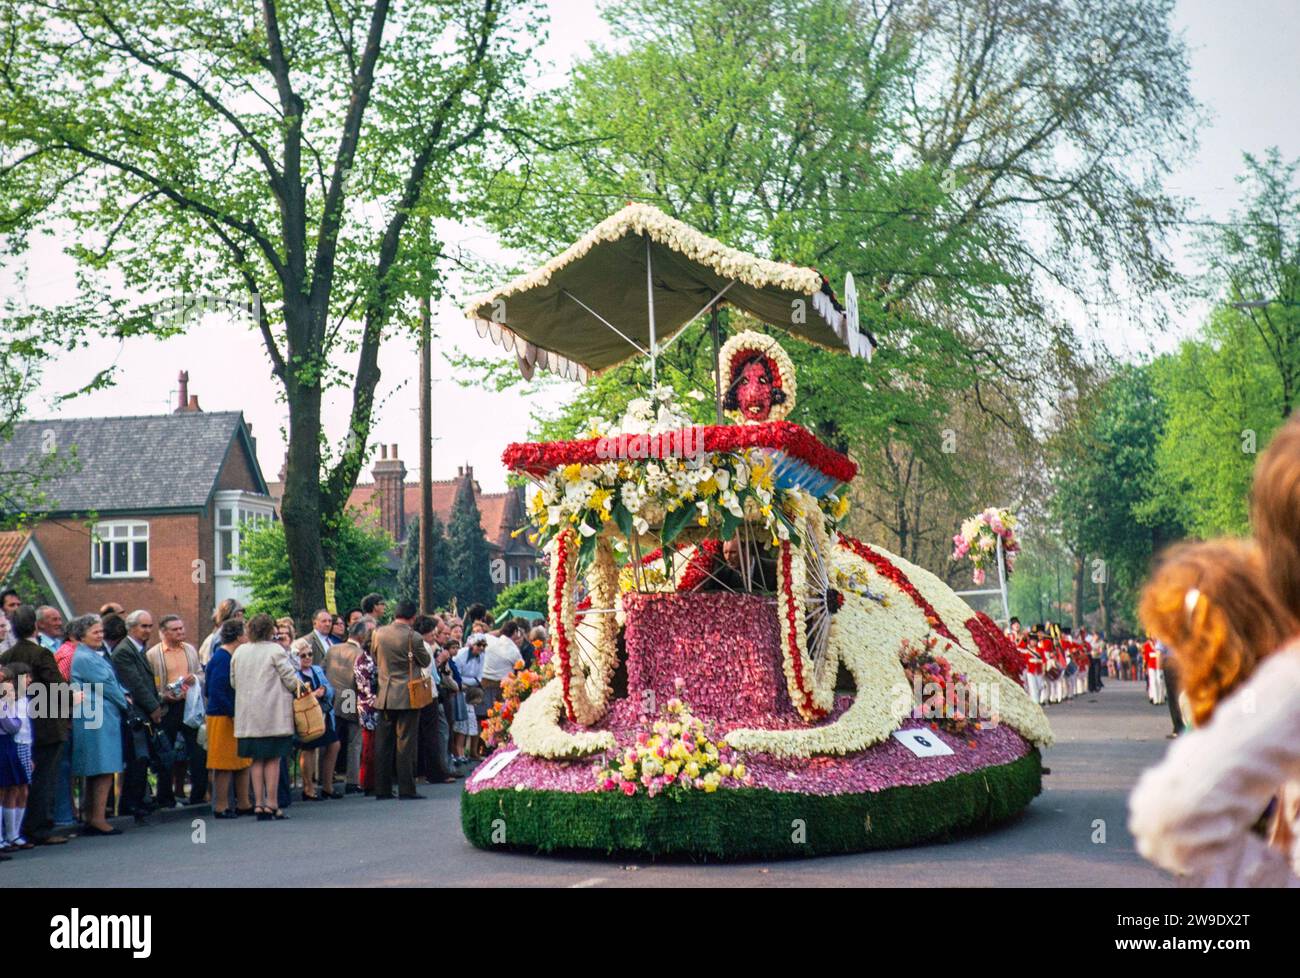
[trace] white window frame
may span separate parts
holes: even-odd
[[[90,558],[90,578],[95,579],[141,579],[150,577],[152,561],[150,542],[150,524],[143,520],[108,520],[95,523],[92,528]],[[112,544],[124,541],[127,545],[127,570],[107,569],[100,566],[101,544],[108,543],[111,563]],[[142,570],[135,569],[135,545],[141,541],[145,544],[146,556],[146,567]]]
[[[215,493],[212,515],[214,532],[214,553],[215,574],[219,577],[233,577],[240,572],[237,561],[242,534],[241,527],[247,519],[268,524],[275,519],[274,505],[268,497],[247,493],[240,490],[226,490]],[[232,546],[230,553],[233,565],[229,568],[223,568],[222,532],[229,532],[232,536]],[[222,509],[232,512],[232,522],[226,525],[221,522]]]

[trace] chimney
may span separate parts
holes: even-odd
[[[398,455],[397,444],[392,444],[391,457],[387,446],[381,445],[381,457],[372,468],[376,497],[381,527],[400,543],[404,537],[405,524],[404,501],[404,485],[406,470]]]
[[[182,370],[179,374],[178,379],[179,388],[178,403],[174,413],[181,413],[186,411],[188,402],[188,371]]]
[[[189,412],[201,412],[198,395],[193,394],[189,396],[188,407],[185,409]]]
[[[257,446],[256,439],[253,435],[253,427],[251,423],[245,422],[245,427],[254,458],[256,458],[257,450]]]

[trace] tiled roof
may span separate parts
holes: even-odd
[[[31,531],[6,531],[0,533],[0,581],[6,580],[15,567],[18,558],[31,536]]]
[[[0,468],[15,470],[30,465],[52,447],[56,457],[68,460],[41,488],[50,512],[88,512],[141,511],[198,508],[206,505],[229,449],[242,427],[242,413],[190,411],[171,414],[128,417],[33,420],[17,423],[12,441],[0,445]]]
[[[510,535],[516,527],[508,525],[507,517],[510,492],[496,493],[479,493],[475,495],[480,515],[480,522],[489,543],[503,549],[511,543]],[[433,510],[445,527],[449,523],[460,479],[432,481]],[[403,483],[403,506],[407,525],[420,513],[420,492],[419,483]],[[350,496],[348,505],[364,512],[372,511],[375,506],[373,484],[356,485]]]

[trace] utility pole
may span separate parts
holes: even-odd
[[[426,278],[419,300],[420,317],[419,370],[420,485],[419,564],[419,608],[426,613],[433,612],[432,573],[433,521],[431,456],[432,440],[431,417],[431,313],[429,292],[432,283]],[[426,218],[425,231],[427,240],[429,227]]]

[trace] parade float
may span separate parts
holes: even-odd
[[[764,324],[823,347],[870,359],[875,340],[859,328],[851,278],[842,303],[818,272],[738,252],[643,204],[617,212],[544,266],[472,301],[466,312],[482,333],[513,354],[526,378],[539,368],[580,380],[639,355],[647,357],[647,388],[620,419],[594,419],[576,441],[509,445],[503,456],[507,468],[532,480],[531,527],[548,556],[550,662],[511,681],[493,722],[494,750],[471,778],[462,797],[462,826],[470,842],[484,848],[729,858],[830,854],[905,845],[990,826],[1021,811],[1042,787],[1039,748],[1052,740],[1045,714],[1019,686],[1020,659],[993,619],[972,609],[934,574],[839,531],[857,464],[788,419],[798,394],[794,365],[774,335],[742,328],[722,342],[718,311],[725,303],[733,322]],[[657,383],[657,355],[697,320],[713,333],[715,425],[693,425],[683,404],[693,395]]]

